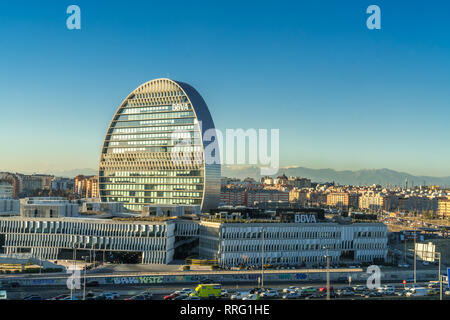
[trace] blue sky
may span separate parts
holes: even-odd
[[[32,172],[97,167],[101,145],[109,122],[123,98],[141,83],[161,76],[191,83],[205,98],[218,128],[280,128],[280,164],[284,166],[299,165],[307,167],[343,169],[386,168],[424,175],[450,176],[450,132],[448,124],[450,117],[450,27],[448,23],[450,4],[446,1],[218,1],[66,1],[20,1],[0,3],[0,151],[0,171]],[[81,7],[82,30],[68,30],[66,8],[73,3]],[[381,7],[381,30],[368,30],[366,9],[371,3]]]

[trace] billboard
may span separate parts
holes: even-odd
[[[435,245],[431,242],[427,243],[429,244],[420,243],[416,243],[415,250],[416,253],[418,257],[424,261],[433,262],[435,261]]]

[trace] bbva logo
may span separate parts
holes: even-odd
[[[295,223],[316,223],[316,216],[313,214],[296,214],[295,217]]]

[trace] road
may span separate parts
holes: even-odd
[[[103,292],[118,292],[122,299],[135,295],[147,290],[151,291],[153,294],[155,299],[162,299],[164,295],[168,295],[174,291],[184,288],[193,288],[193,285],[182,285],[178,284],[161,286],[138,285],[103,285],[99,287],[90,288],[86,288],[86,294],[90,291],[96,294]],[[8,293],[8,299],[17,300],[22,300],[25,296],[34,294],[39,295],[45,299],[53,297],[62,294],[70,294],[70,290],[64,287],[34,286],[32,287],[24,287],[10,288],[6,289]],[[282,283],[267,283],[265,287],[269,287],[277,290],[281,290],[291,285],[300,286],[308,286],[321,287],[325,285],[324,283],[310,283],[304,284],[294,283],[290,284]],[[254,288],[256,285],[229,285],[226,284],[221,287],[231,292],[238,290],[246,290]],[[407,297],[401,297],[395,296],[391,297],[371,298],[372,299],[429,299],[438,300],[440,295],[435,296],[411,298]],[[73,294],[81,299],[83,295],[83,289],[73,290]],[[348,286],[348,284],[334,284],[330,284],[336,289]],[[388,283],[391,285],[401,287],[401,283]],[[346,299],[366,299],[361,297],[352,297]],[[450,296],[444,296],[444,299],[450,300]],[[417,283],[426,286],[427,283]],[[345,298],[337,298],[341,299]]]

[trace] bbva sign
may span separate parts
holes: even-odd
[[[315,223],[317,222],[316,217],[314,214],[296,214],[295,217],[295,223]]]

